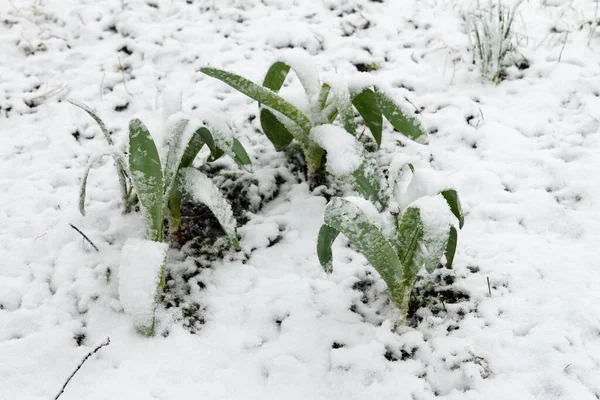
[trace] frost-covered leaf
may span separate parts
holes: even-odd
[[[326,273],[333,273],[332,254],[332,246],[339,233],[336,229],[324,223],[320,228],[317,241],[317,254],[321,265]]]
[[[122,249],[119,273],[119,298],[124,311],[132,320],[139,332],[147,336],[153,336],[155,329],[155,311],[158,298],[164,286],[166,256],[169,245],[153,241],[130,238],[125,243]]]
[[[402,216],[400,224],[398,228],[398,245],[400,261],[404,267],[404,274],[405,280],[409,280],[417,275],[422,265],[419,261],[418,253],[422,244],[424,234],[423,225],[421,220],[419,208],[411,207],[406,210]]]
[[[421,123],[414,114],[398,105],[385,93],[376,87],[374,92],[376,93],[379,106],[383,114],[396,130],[407,137],[420,143],[426,144],[428,141],[427,135],[423,128]]]
[[[163,205],[163,174],[160,160],[156,146],[148,130],[140,120],[134,118],[129,125],[129,166],[132,182],[141,204],[142,211],[145,218],[148,236],[151,240],[158,241],[162,241],[162,232],[164,212]]]
[[[274,146],[277,151],[283,150],[286,146],[290,144],[293,139],[293,136],[287,128],[284,123],[280,121],[272,111],[266,108],[261,107],[260,112],[260,121],[263,131]]]
[[[207,145],[210,150],[211,154],[208,160],[209,162],[213,162],[217,160],[226,153],[224,150],[216,145],[211,132],[207,127],[201,127],[196,130],[195,134]]]
[[[94,110],[93,110],[87,105],[81,102],[76,101],[72,99],[68,99],[69,103],[83,110],[91,116],[96,122],[104,135],[106,140],[109,145],[113,145],[114,144],[109,132],[106,126],[102,120],[97,114]]]
[[[82,177],[81,182],[79,193],[79,209],[81,214],[85,217],[85,202],[87,186],[87,182],[90,171],[98,161],[105,156],[111,156],[118,161],[118,164],[126,165],[124,155],[120,152],[114,149],[98,155],[90,157],[86,166]],[[122,200],[127,202],[127,196]]]
[[[126,164],[119,158],[115,157],[115,166],[117,170],[117,175],[119,182],[122,200],[125,208],[125,212],[128,212],[129,208],[128,187],[128,183],[129,177],[128,177]],[[67,100],[75,106],[85,111],[98,124],[109,146],[113,146],[114,144],[109,132],[106,126],[100,117],[88,106],[82,102],[78,102],[72,99]]]
[[[459,227],[461,230],[464,225],[464,216],[461,205],[458,195],[457,191],[454,189],[448,189],[441,192],[442,196],[444,197],[447,202],[449,206],[451,211],[458,220],[459,222]]]
[[[164,171],[164,205],[167,202],[176,178],[177,173],[181,165],[181,161],[188,146],[189,141],[193,135],[188,136],[187,141],[184,134],[189,122],[187,119],[182,119],[176,123],[168,138],[166,143],[167,149],[167,153]]]
[[[191,168],[185,168],[180,171],[180,189],[188,195],[193,202],[206,205],[216,217],[224,231],[229,238],[232,245],[236,250],[240,250],[236,228],[237,224],[233,216],[233,213],[230,205],[219,190],[209,178],[198,170]]]
[[[454,259],[457,247],[457,237],[458,235],[457,230],[454,226],[450,226],[448,236],[447,245],[445,251],[446,264],[445,265],[447,269],[452,269]]]
[[[284,51],[279,57],[278,61],[290,67],[294,72],[300,81],[305,91],[310,103],[317,96],[320,88],[320,82],[318,74],[314,66],[314,59],[306,52],[296,49],[291,49],[293,50]]]
[[[200,136],[194,132],[189,141],[182,157],[180,164],[179,169],[184,168],[190,167],[197,155],[205,144]]]
[[[203,73],[220,80],[225,83],[244,94],[261,103],[273,109],[278,111],[293,121],[307,133],[312,129],[312,123],[306,115],[295,106],[271,90],[258,85],[251,81],[238,75],[214,68],[206,67],[199,70]]]
[[[387,207],[387,197],[382,183],[385,182],[385,177],[381,169],[374,158],[365,152],[363,150],[363,161],[360,167],[352,174],[354,181],[354,188],[367,199],[376,204],[378,203],[380,207]]]
[[[331,90],[331,86],[329,84],[325,83],[324,83],[321,88],[320,93],[319,91],[318,102],[319,110],[324,110],[327,104],[327,100]]]
[[[248,154],[242,144],[238,139],[234,138],[231,150],[232,150],[234,156],[233,158],[236,163],[241,166],[244,167],[251,165],[251,160]]]
[[[390,297],[400,308],[404,307],[403,269],[402,264],[392,246],[380,230],[356,204],[340,198],[333,198],[326,207],[324,220],[325,224],[345,235],[353,246],[364,256],[379,273],[389,287]],[[327,269],[327,257],[325,257],[323,267]]]
[[[342,122],[342,124],[345,130],[352,135],[356,135],[356,125],[354,117],[354,111],[351,99],[350,94],[346,85],[339,84],[332,87],[333,91],[333,100],[335,104]]]
[[[382,130],[383,118],[381,109],[377,101],[377,97],[374,91],[368,88],[366,88],[353,98],[352,102],[355,107],[365,122],[377,144],[380,148],[382,137]]]

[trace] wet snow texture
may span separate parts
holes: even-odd
[[[461,27],[460,9],[470,10],[468,2],[333,0],[307,2],[280,0],[119,1],[60,0],[0,2],[0,190],[0,399],[49,399],[93,345],[111,336],[111,344],[92,357],[73,379],[61,399],[168,399],[196,397],[215,399],[315,398],[366,399],[594,399],[600,396],[600,266],[597,258],[599,197],[600,37],[578,27],[594,15],[594,4],[583,0],[522,3],[515,28],[528,36],[521,52],[531,61],[528,69],[507,68],[507,80],[497,87],[481,83]],[[224,113],[251,156],[260,185],[274,185],[274,172],[287,169],[285,154],[275,152],[265,137],[257,133],[256,103],[215,80],[195,72],[203,65],[221,66],[259,82],[281,48],[302,47],[315,56],[314,65],[324,73],[354,75],[366,65],[378,65],[374,73],[396,98],[406,98],[417,107],[431,137],[428,149],[405,141],[385,127],[382,160],[388,163],[399,151],[418,168],[429,165],[443,173],[459,190],[466,216],[453,271],[438,270],[428,285],[464,292],[435,312],[425,307],[417,311],[416,325],[397,333],[391,331],[393,309],[385,304],[385,286],[370,266],[340,238],[334,246],[335,274],[324,275],[315,254],[315,242],[326,200],[309,194],[304,182],[286,184],[278,196],[239,229],[242,250],[201,271],[175,251],[169,255],[169,272],[187,304],[205,311],[205,323],[194,336],[184,329],[172,309],[159,308],[159,336],[150,340],[137,335],[117,296],[120,250],[128,237],[143,238],[144,228],[140,214],[122,215],[118,185],[111,159],[90,173],[86,218],[77,211],[78,183],[87,159],[106,145],[102,133],[86,113],[61,100],[68,96],[87,102],[105,120],[118,146],[124,145],[129,118],[140,117],[154,135],[163,125],[160,95],[167,87],[181,88],[184,113],[207,107]],[[77,225],[99,247],[97,253],[67,223]]]

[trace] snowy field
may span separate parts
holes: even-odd
[[[481,80],[463,20],[477,5],[470,1],[402,0],[0,0],[0,400],[54,399],[65,381],[90,351],[110,337],[110,344],[91,356],[70,382],[60,399],[511,399],[600,399],[600,264],[598,260],[600,197],[600,36],[593,31],[600,14],[592,0],[530,0],[520,4],[514,24],[517,65],[507,66],[506,79],[497,86]],[[418,279],[416,292],[427,300],[410,314],[407,325],[394,329],[395,310],[388,302],[387,288],[373,267],[341,237],[334,245],[334,273],[325,275],[317,258],[315,245],[327,199],[309,190],[295,159],[276,151],[260,130],[256,102],[197,70],[205,66],[223,68],[260,82],[272,61],[288,48],[302,49],[313,57],[313,67],[323,74],[355,78],[366,67],[394,96],[415,106],[430,135],[428,147],[406,140],[385,123],[380,161],[389,162],[399,155],[419,168],[435,170],[459,191],[465,214],[453,270],[439,269]],[[144,225],[139,213],[123,215],[114,165],[109,157],[90,174],[85,218],[78,211],[79,183],[89,157],[107,146],[97,125],[84,112],[65,101],[68,97],[89,104],[104,119],[118,144],[126,143],[128,122],[135,117],[143,120],[159,143],[164,133],[165,108],[179,90],[184,112],[210,112],[225,118],[252,158],[253,172],[246,172],[226,157],[204,171],[225,189],[233,174],[241,185],[231,193],[247,208],[242,219],[238,216],[241,251],[228,250],[223,257],[198,256],[190,245],[168,251],[166,292],[157,311],[157,336],[149,339],[138,334],[123,309],[118,295],[120,252],[127,238],[144,238]],[[77,226],[97,246],[98,252],[69,225]],[[298,80],[290,79],[290,96],[298,89]]]

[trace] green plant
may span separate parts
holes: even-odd
[[[436,196],[424,197],[402,211],[395,205],[388,210],[392,221],[383,221],[378,211],[369,202],[337,198],[333,198],[326,207],[324,221],[319,233],[317,243],[317,252],[320,263],[327,273],[333,273],[332,254],[332,245],[340,233],[344,234],[352,245],[360,252],[379,273],[388,286],[390,298],[400,310],[403,323],[407,315],[412,290],[418,273],[424,267],[430,274],[439,264],[443,256],[446,260],[446,267],[451,269],[456,250],[458,233],[456,227],[443,217],[449,211],[457,219],[459,229],[464,225],[464,219],[458,195],[455,189],[444,189]],[[398,194],[397,179],[393,183],[396,198]],[[412,174],[413,167],[409,165]]]
[[[482,77],[490,80],[497,84],[502,80],[504,73],[504,61],[508,54],[514,50],[513,41],[514,32],[513,28],[513,24],[517,9],[523,0],[518,1],[512,8],[506,6],[499,0],[494,5],[493,0],[488,1],[487,9],[483,8],[478,0],[477,5],[477,9],[471,16],[467,17],[467,28],[469,32],[469,37],[476,61],[480,66]]]
[[[127,154],[116,149],[102,120],[87,106],[86,111],[94,118],[104,132],[110,148],[108,152],[92,158],[85,170],[80,192],[80,211],[84,215],[85,195],[88,175],[95,162],[104,155],[109,154],[115,159],[120,183],[125,182],[125,197],[128,202],[127,211],[133,204],[133,195],[138,202],[145,221],[147,240],[129,239],[122,248],[119,278],[119,294],[124,311],[130,315],[140,333],[151,336],[155,330],[155,312],[157,299],[164,286],[166,255],[169,246],[163,242],[164,218],[167,213],[171,232],[179,227],[181,198],[184,193],[194,202],[206,205],[214,214],[235,249],[239,250],[235,219],[230,205],[209,178],[191,166],[197,154],[206,143],[211,152],[209,161],[213,161],[225,154],[229,155],[239,164],[246,167],[251,161],[242,145],[225,132],[223,126],[213,123],[210,130],[204,124],[195,130],[188,128],[189,120],[181,119],[176,122],[166,141],[166,161],[162,163],[155,143],[149,131],[140,120],[134,119],[129,123],[128,150]]]
[[[220,80],[249,97],[259,102],[261,126],[265,134],[277,150],[282,150],[295,139],[302,147],[310,177],[323,167],[325,150],[311,132],[317,127],[334,123],[338,116],[345,131],[356,136],[355,110],[360,114],[378,146],[381,144],[383,119],[384,115],[395,129],[410,139],[426,142],[427,136],[420,123],[412,113],[399,106],[377,85],[361,86],[351,89],[339,80],[321,83],[318,75],[306,65],[311,65],[311,60],[293,56],[289,56],[273,63],[266,74],[262,86],[238,75],[215,68],[207,67],[199,69],[202,73]],[[298,77],[306,94],[308,109],[302,110],[278,94],[291,69]]]

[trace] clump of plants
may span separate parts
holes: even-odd
[[[236,223],[229,203],[224,199],[219,190],[206,175],[190,166],[203,146],[207,145],[212,153],[208,161],[213,161],[227,153],[241,166],[250,165],[250,158],[240,142],[235,139],[219,124],[205,122],[199,126],[190,126],[189,119],[178,119],[166,140],[166,159],[162,163],[156,145],[149,131],[139,119],[132,120],[129,125],[128,149],[126,153],[116,148],[105,125],[95,112],[85,105],[74,103],[88,113],[97,122],[104,134],[109,146],[108,151],[92,158],[86,167],[80,190],[80,212],[85,215],[85,199],[88,175],[93,165],[104,155],[111,155],[115,161],[125,213],[138,203],[146,225],[146,240],[130,238],[123,247],[119,281],[119,293],[123,308],[132,318],[139,331],[147,335],[154,335],[156,300],[164,286],[166,254],[168,246],[163,240],[165,214],[169,222],[169,229],[172,233],[179,228],[181,221],[180,207],[182,196],[186,196],[190,201],[206,205],[215,216],[235,249],[239,250]]]
[[[300,144],[306,162],[310,186],[316,187],[315,180],[325,168],[325,161],[335,146],[327,147],[326,143],[331,141],[326,135],[334,131],[335,123],[339,122],[350,139],[343,140],[346,144],[355,141],[357,127],[355,119],[355,113],[361,116],[369,130],[378,148],[381,144],[384,116],[395,129],[406,137],[423,143],[427,143],[427,135],[415,115],[399,105],[372,80],[365,84],[350,86],[341,79],[332,79],[323,82],[311,66],[312,60],[301,53],[289,53],[271,65],[261,85],[233,73],[210,67],[200,68],[202,73],[220,80],[258,102],[260,111],[260,121],[263,131],[277,150],[283,150],[294,140]],[[307,107],[303,108],[285,99],[279,93],[291,69],[295,72],[304,89]],[[368,191],[373,179],[368,170],[371,162],[365,151],[359,152],[361,167],[353,169],[351,178],[360,192]],[[335,168],[328,171],[333,174],[337,172]]]
[[[317,243],[317,252],[320,263],[327,273],[333,273],[332,252],[332,245],[340,233],[346,236],[353,247],[362,254],[377,271],[388,286],[390,299],[400,310],[402,323],[406,320],[412,291],[418,274],[423,268],[429,273],[433,272],[444,259],[446,268],[451,268],[457,247],[458,228],[463,228],[464,219],[458,195],[455,189],[443,189],[436,195],[423,197],[409,203],[404,198],[409,191],[416,193],[428,191],[415,189],[414,185],[423,185],[424,182],[411,182],[414,172],[413,166],[409,164],[404,170],[402,179],[391,179],[390,190],[390,197],[384,202],[385,208],[382,213],[373,203],[361,198],[333,198],[325,208],[324,223],[319,232]]]
[[[513,27],[516,11],[522,0],[517,2],[512,8],[505,5],[499,0],[495,4],[492,0],[488,0],[487,7],[483,7],[478,0],[476,7],[472,14],[466,17],[467,28],[474,56],[474,61],[479,65],[482,77],[497,84],[502,80],[505,74],[505,60],[510,53],[514,51],[514,39],[515,33]]]

